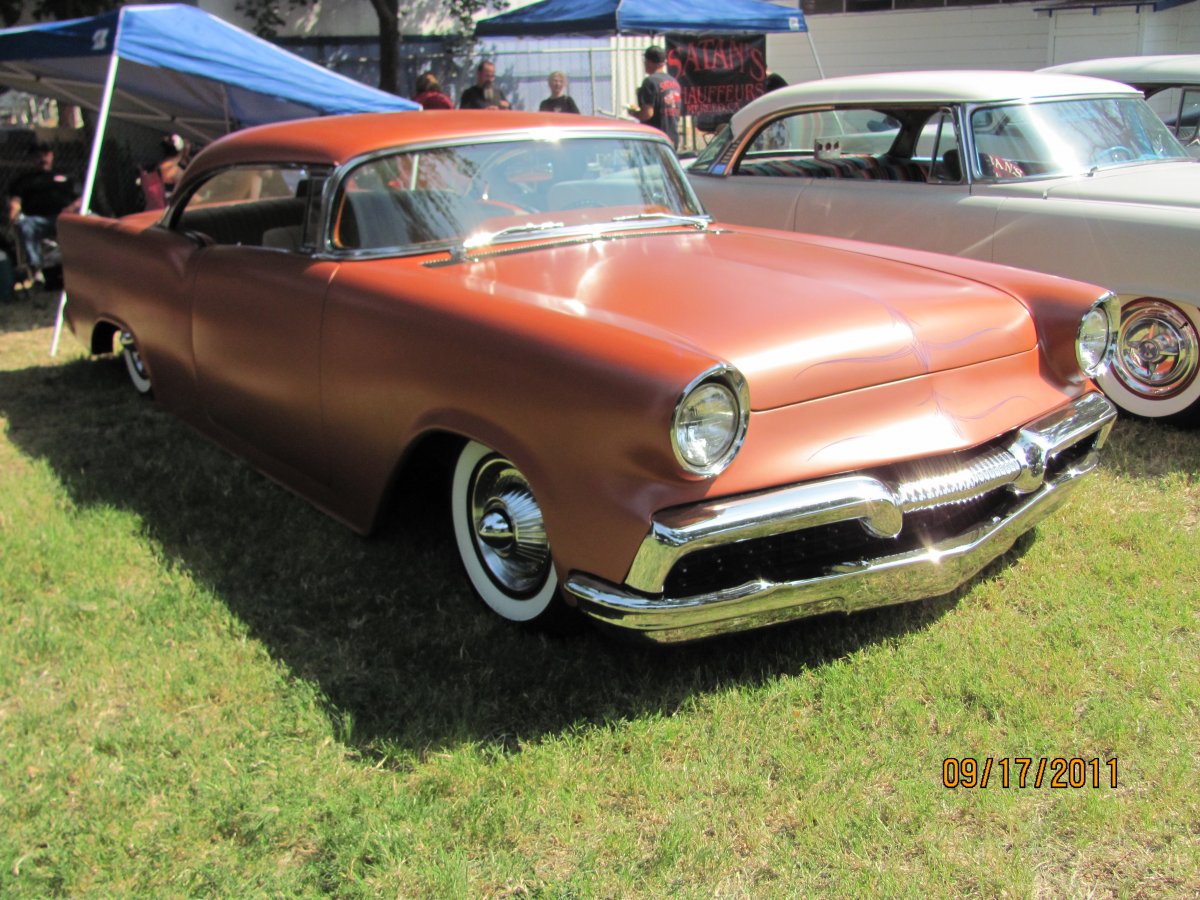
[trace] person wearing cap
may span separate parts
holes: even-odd
[[[681,91],[678,81],[666,71],[666,55],[662,48],[652,44],[643,54],[646,77],[638,89],[636,104],[627,107],[627,112],[639,121],[657,128],[666,134],[673,146],[677,146]]]
[[[143,193],[145,211],[165,208],[190,159],[191,149],[189,142],[178,134],[165,135],[160,144],[160,157],[157,162],[143,166],[138,181]]]
[[[38,158],[38,168],[15,179],[9,187],[9,203],[8,216],[22,248],[25,260],[32,272],[33,280],[44,282],[43,270],[42,240],[56,238],[57,215],[66,210],[77,211],[79,207],[79,196],[71,176],[55,169],[53,147],[48,143],[40,142],[34,145],[33,152]]]

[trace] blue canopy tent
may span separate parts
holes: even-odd
[[[481,20],[475,25],[475,37],[520,37],[646,35],[673,33],[730,35],[780,33],[804,33],[807,37],[818,73],[823,77],[823,70],[804,16],[800,8],[790,9],[762,0],[544,0],[527,6]]]
[[[593,36],[616,35],[650,35],[664,33],[752,34],[808,31],[803,14],[799,9],[789,9],[761,0],[612,0],[544,0],[528,6],[478,21],[475,31],[476,37],[539,37],[565,35]]]
[[[419,109],[418,104],[368,86],[318,66],[190,5],[130,5],[95,17],[0,30],[0,85],[73,103],[98,113],[81,199],[81,210],[89,212],[104,133],[110,118],[134,122],[206,141],[244,126],[328,114]],[[56,349],[60,328],[56,328],[54,342]]]

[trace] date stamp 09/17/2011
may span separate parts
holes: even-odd
[[[1097,757],[1092,759],[1055,757],[983,757],[978,759],[971,757],[950,757],[943,760],[942,777],[943,786],[950,789],[986,788],[990,785],[1005,788],[1049,787],[1053,789],[1118,788],[1118,761],[1116,757],[1104,760]]]

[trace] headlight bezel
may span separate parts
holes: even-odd
[[[1075,347],[1075,356],[1080,369],[1087,378],[1096,379],[1108,369],[1114,353],[1120,321],[1120,304],[1116,294],[1109,292],[1099,298],[1080,319],[1076,330]],[[1103,316],[1106,321],[1104,329],[1105,343],[1104,348],[1094,362],[1090,361],[1096,354],[1084,354],[1084,331],[1090,320],[1094,322],[1097,315]]]
[[[710,368],[693,379],[678,396],[671,418],[668,438],[677,463],[688,475],[704,478],[712,478],[724,471],[732,462],[743,445],[748,427],[750,410],[748,387],[745,379],[735,367],[722,363]],[[690,458],[680,443],[681,415],[687,410],[694,395],[709,385],[716,385],[726,390],[734,402],[733,419],[734,425],[727,445],[720,454],[711,459],[705,464],[701,464]]]

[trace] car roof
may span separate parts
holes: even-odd
[[[188,183],[213,170],[240,163],[286,162],[309,165],[336,165],[365,154],[406,145],[492,139],[505,136],[517,138],[551,134],[568,130],[572,133],[628,132],[634,136],[666,138],[661,132],[642,125],[610,118],[495,110],[473,111],[450,110],[359,114],[303,119],[248,128],[218,139],[200,152],[186,170]]]
[[[1094,95],[1132,94],[1137,92],[1125,84],[1081,76],[998,70],[937,70],[856,75],[810,81],[778,89],[763,95],[737,112],[732,118],[732,127],[737,133],[764,116],[790,107],[826,103],[949,103],[953,104]]]
[[[1171,85],[1200,84],[1200,54],[1144,56],[1100,58],[1058,65],[1039,70],[1048,73],[1064,73],[1093,76],[1112,79],[1134,85]]]

